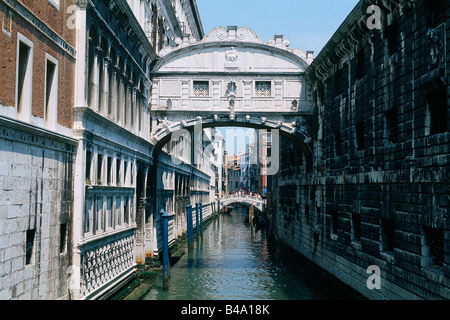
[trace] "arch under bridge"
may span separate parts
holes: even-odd
[[[306,157],[308,164],[312,159],[312,145],[311,118],[313,114],[313,106],[310,86],[303,74],[313,59],[311,51],[305,52],[299,49],[288,49],[290,41],[277,34],[265,44],[250,27],[215,27],[203,40],[197,41],[187,35],[182,39],[177,39],[177,47],[167,47],[160,52],[161,57],[151,71],[152,91],[152,142],[154,146],[152,153],[155,159],[161,148],[169,142],[178,141],[177,133],[195,131],[196,126],[207,128],[230,126],[279,131],[279,135],[292,139],[298,143]]]

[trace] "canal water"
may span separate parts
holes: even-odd
[[[170,270],[169,290],[164,291],[162,286],[163,282],[160,278],[153,287],[142,299],[147,300],[320,300],[355,299],[348,290],[339,286],[317,274],[309,267],[302,267],[287,257],[282,256],[269,248],[268,238],[264,230],[257,230],[249,224],[244,222],[247,210],[243,208],[237,208],[232,211],[230,215],[218,215],[203,231],[203,235],[196,238],[191,247]]]

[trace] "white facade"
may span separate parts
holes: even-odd
[[[217,27],[210,31],[208,35],[200,41],[188,36],[178,39],[176,47],[167,47],[160,52],[161,57],[152,72],[151,79],[153,84],[152,101],[153,122],[152,126],[153,138],[152,143],[157,144],[170,134],[178,130],[192,128],[199,124],[205,127],[223,126],[227,125],[279,129],[290,134],[300,134],[300,139],[307,143],[311,140],[303,126],[302,116],[307,116],[312,113],[311,92],[303,74],[312,59],[312,52],[304,52],[298,49],[288,49],[289,41],[277,35],[266,44],[248,27]]]
[[[169,1],[115,0],[106,4],[101,0],[79,4],[77,12],[77,30],[86,30],[77,34],[77,50],[74,117],[74,135],[78,142],[76,157],[74,192],[73,261],[72,290],[71,294],[74,299],[96,299],[108,294],[111,289],[129,280],[135,273],[137,263],[145,263],[145,258],[156,256],[161,248],[161,237],[159,208],[163,208],[174,217],[171,223],[171,240],[176,239],[183,231],[183,221],[175,215],[178,192],[176,183],[191,175],[192,167],[189,163],[179,166],[173,164],[171,158],[162,153],[157,159],[153,159],[151,139],[150,96],[152,85],[149,68],[160,50],[177,36],[181,35],[180,22],[175,14],[175,9]],[[195,175],[204,178],[208,191],[210,182],[206,174],[198,170]],[[121,33],[113,34],[111,30],[129,30],[127,35]],[[187,4],[179,13],[192,9]],[[117,14],[120,20],[106,18]]]

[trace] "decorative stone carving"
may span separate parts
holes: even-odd
[[[214,118],[214,122],[218,122],[220,119],[219,115],[216,114],[212,117]]]
[[[171,123],[172,125],[171,121],[167,120],[167,118],[166,116],[158,126],[157,125],[156,131],[157,133],[164,130],[170,131]]]
[[[430,67],[433,68],[440,66],[443,47],[443,42],[442,44],[441,38],[440,31],[434,28],[430,28],[427,33],[426,35],[428,46],[429,46],[431,63],[430,62]]]
[[[232,82],[229,82],[227,86],[227,90],[226,95],[230,97],[234,97],[236,96],[237,86],[235,82],[231,81]]]
[[[266,117],[262,117],[261,120],[261,124],[266,124],[267,120],[267,118]]]
[[[248,42],[264,44],[264,43],[256,33],[251,29],[247,27],[242,27],[238,28],[233,26],[227,28],[221,27],[217,27],[212,29],[202,42],[221,41],[244,41]]]
[[[246,119],[245,117],[247,123],[249,123],[251,119],[251,116],[250,115],[246,115]]]
[[[93,292],[116,277],[117,275],[122,273],[133,266],[134,260],[134,232],[125,232],[119,237],[110,242],[98,242],[95,246],[87,248],[80,248],[82,265],[81,268],[82,272],[81,277],[81,295],[86,296]]]
[[[236,116],[234,112],[230,113],[230,116],[229,117],[231,121],[235,121],[236,120]]]
[[[310,136],[310,134],[306,123],[306,119],[303,117],[299,117],[296,121],[292,122],[292,134],[300,133],[309,138]]]
[[[173,103],[171,99],[168,99],[166,102],[166,109],[171,109],[173,105]]]
[[[231,47],[231,50],[227,51],[225,54],[225,58],[227,62],[237,62],[238,60],[238,51],[233,48],[235,47]]]

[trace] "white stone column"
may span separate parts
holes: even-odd
[[[252,83],[254,83],[250,80],[245,80],[243,81],[244,85],[243,95],[244,103],[244,107],[246,110],[250,110],[252,106]]]
[[[118,92],[118,96],[117,113],[117,117],[118,123],[124,126],[125,124],[124,119],[125,121],[125,87],[126,83],[125,76],[123,73],[119,75]],[[123,70],[118,70],[118,72],[123,72]]]
[[[83,5],[82,4],[78,4],[76,12],[76,51],[78,57],[86,57],[87,41],[87,23],[86,21],[87,17],[86,8],[87,4]],[[86,59],[76,59],[75,75],[75,79],[74,102],[75,106],[83,107],[87,105],[86,78]]]
[[[275,101],[275,109],[280,109],[282,108],[283,96],[283,81],[281,80],[275,80],[274,83],[274,87],[275,95],[274,93]]]
[[[213,96],[212,94],[213,104],[213,110],[217,110],[220,109],[220,105],[221,101],[220,100],[221,92],[220,88],[221,82],[220,80],[213,80],[212,83],[212,90]]]
[[[182,85],[181,90],[182,108],[184,109],[188,109],[190,104],[189,93],[190,90],[189,89],[190,81],[188,80],[183,80],[181,81]]]

